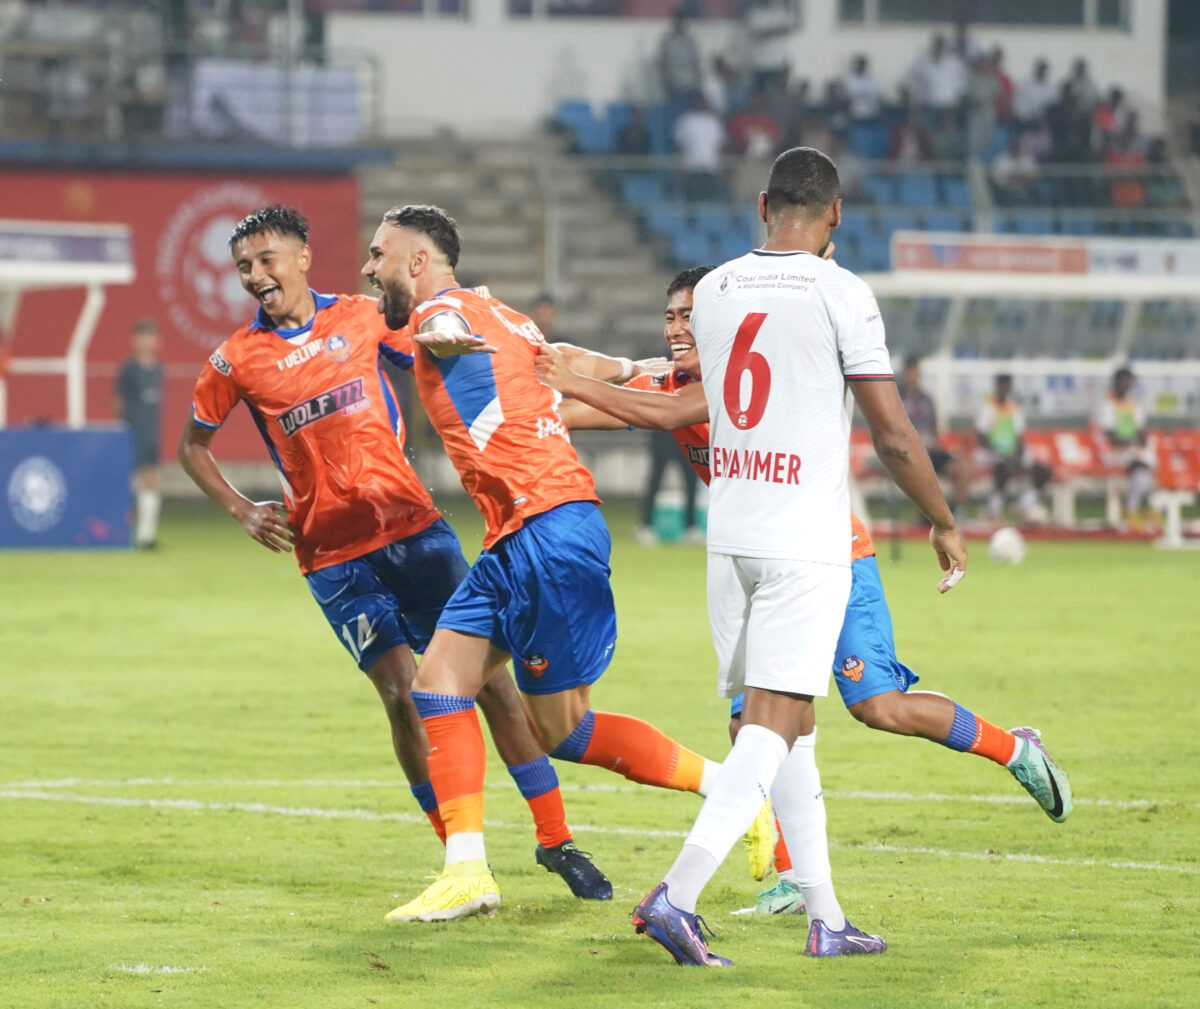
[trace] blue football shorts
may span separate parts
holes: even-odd
[[[364,672],[388,651],[406,643],[416,654],[425,651],[443,609],[469,570],[456,534],[446,522],[440,518],[424,530],[384,546],[355,559],[312,572],[305,580],[334,632]]]
[[[891,618],[884,594],[876,558],[872,556],[853,561],[851,591],[836,649],[833,671],[835,683],[847,708],[866,699],[893,690],[906,691],[920,679],[912,670],[900,662],[896,656]],[[742,711],[744,694],[731,700],[731,718],[739,717]]]
[[[609,581],[610,536],[598,506],[589,502],[569,502],[529,519],[521,528],[482,552],[444,609],[436,626],[483,637],[512,656],[518,689],[527,694],[550,694],[595,682],[610,664],[617,637],[615,609]]]

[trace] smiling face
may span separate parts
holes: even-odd
[[[414,268],[419,269],[422,261],[420,235],[414,231],[384,222],[378,228],[372,240],[367,261],[360,271],[380,294],[377,310],[382,314],[389,329],[398,330],[406,326],[411,313],[418,303],[417,284]]]
[[[694,289],[689,287],[678,290],[670,295],[665,313],[664,337],[669,348],[670,356],[675,367],[689,375],[694,380],[699,380],[701,376],[699,356],[690,327]]]
[[[246,236],[233,244],[232,253],[243,288],[256,299],[276,325],[285,328],[295,328],[305,324],[312,315],[312,302],[307,280],[307,272],[311,263],[311,250],[298,236],[269,231]]]

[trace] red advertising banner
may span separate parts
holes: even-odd
[[[892,237],[892,261],[894,270],[945,270],[999,273],[1081,274],[1088,273],[1088,256],[1086,244],[1079,240],[1035,240],[997,236],[976,237],[972,236],[922,235],[903,233]]]
[[[162,437],[164,456],[171,457],[190,405],[192,385],[207,357],[217,345],[252,318],[257,305],[242,289],[226,242],[235,223],[249,211],[272,202],[297,206],[309,220],[314,257],[310,277],[313,287],[326,292],[360,291],[359,268],[367,256],[360,240],[358,183],[351,175],[234,175],[170,172],[88,172],[40,171],[0,171],[0,219],[128,224],[131,229],[136,278],[132,284],[105,287],[107,299],[88,357],[87,420],[98,423],[112,419],[112,387],[119,364],[130,352],[130,335],[136,320],[149,316],[160,322],[165,379]],[[18,357],[58,356],[64,352],[84,299],[82,287],[26,292],[21,297],[12,331],[11,352]],[[59,423],[66,417],[64,380],[57,376],[8,374],[8,424]],[[215,449],[221,459],[266,460],[261,440],[245,410],[238,410],[218,437]]]

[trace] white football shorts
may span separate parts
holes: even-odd
[[[718,690],[721,697],[732,698],[749,686],[804,695],[825,696],[851,587],[851,568],[830,564],[708,553],[707,593],[710,627],[718,661]]]

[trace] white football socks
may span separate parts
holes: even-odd
[[[819,919],[837,932],[845,928],[845,918],[833,887],[826,829],[826,815],[820,778],[815,758],[816,729],[811,735],[798,737],[776,776],[771,793],[772,802],[792,861],[791,880],[802,888],[809,921]]]
[[[750,826],[770,791],[772,783],[787,754],[786,742],[776,733],[755,723],[741,727],[733,747],[712,783],[711,790],[677,859],[663,880],[667,884],[669,901],[676,907],[687,912],[694,912],[700,894],[732,847]]]
[[[139,546],[147,546],[155,542],[159,517],[161,509],[161,495],[158,491],[141,490],[136,493],[136,541]]]
[[[704,757],[703,767],[698,794],[702,797],[707,797],[711,789],[717,774],[720,770],[722,765]]]

